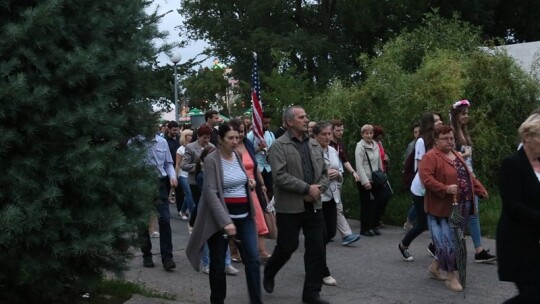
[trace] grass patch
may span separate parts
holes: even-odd
[[[490,193],[490,198],[487,200],[480,200],[479,206],[480,214],[480,224],[483,237],[494,238],[497,225],[501,210],[502,202],[498,193]],[[398,189],[394,189],[394,194],[389,202],[385,213],[382,220],[385,224],[393,225],[401,227],[405,221],[407,213],[412,204],[410,194]],[[346,178],[342,191],[342,199],[344,203],[344,212],[346,217],[359,220],[360,216],[360,203],[358,191],[352,178]]]
[[[155,298],[159,298],[169,300],[176,300],[175,296],[170,294],[150,289],[142,285],[120,279],[103,279],[98,285],[94,292],[90,293],[89,298],[81,298],[75,303],[80,304],[121,304],[129,300],[133,294],[139,294],[146,297]]]

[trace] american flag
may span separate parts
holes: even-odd
[[[253,112],[252,110],[253,131],[258,143],[265,142],[263,128],[262,124],[263,112],[262,103],[260,95],[260,82],[258,73],[257,60],[257,54],[253,52],[254,59],[253,64],[252,77],[251,96],[252,106]]]

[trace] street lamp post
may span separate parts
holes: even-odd
[[[174,94],[175,114],[175,121],[177,122],[179,121],[178,100],[178,84],[177,69],[177,65],[180,61],[181,59],[181,55],[177,53],[170,55],[170,59],[173,63],[174,65]]]

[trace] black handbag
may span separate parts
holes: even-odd
[[[365,154],[367,158],[370,169],[372,173],[372,182],[375,187],[381,187],[385,185],[388,181],[388,177],[387,176],[382,170],[378,169],[374,171],[371,164],[367,151],[365,151]]]

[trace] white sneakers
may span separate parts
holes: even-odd
[[[237,275],[239,272],[240,271],[233,266],[231,265],[225,267],[225,274],[230,275]],[[209,274],[210,272],[209,266],[203,266],[201,270],[202,273]]]

